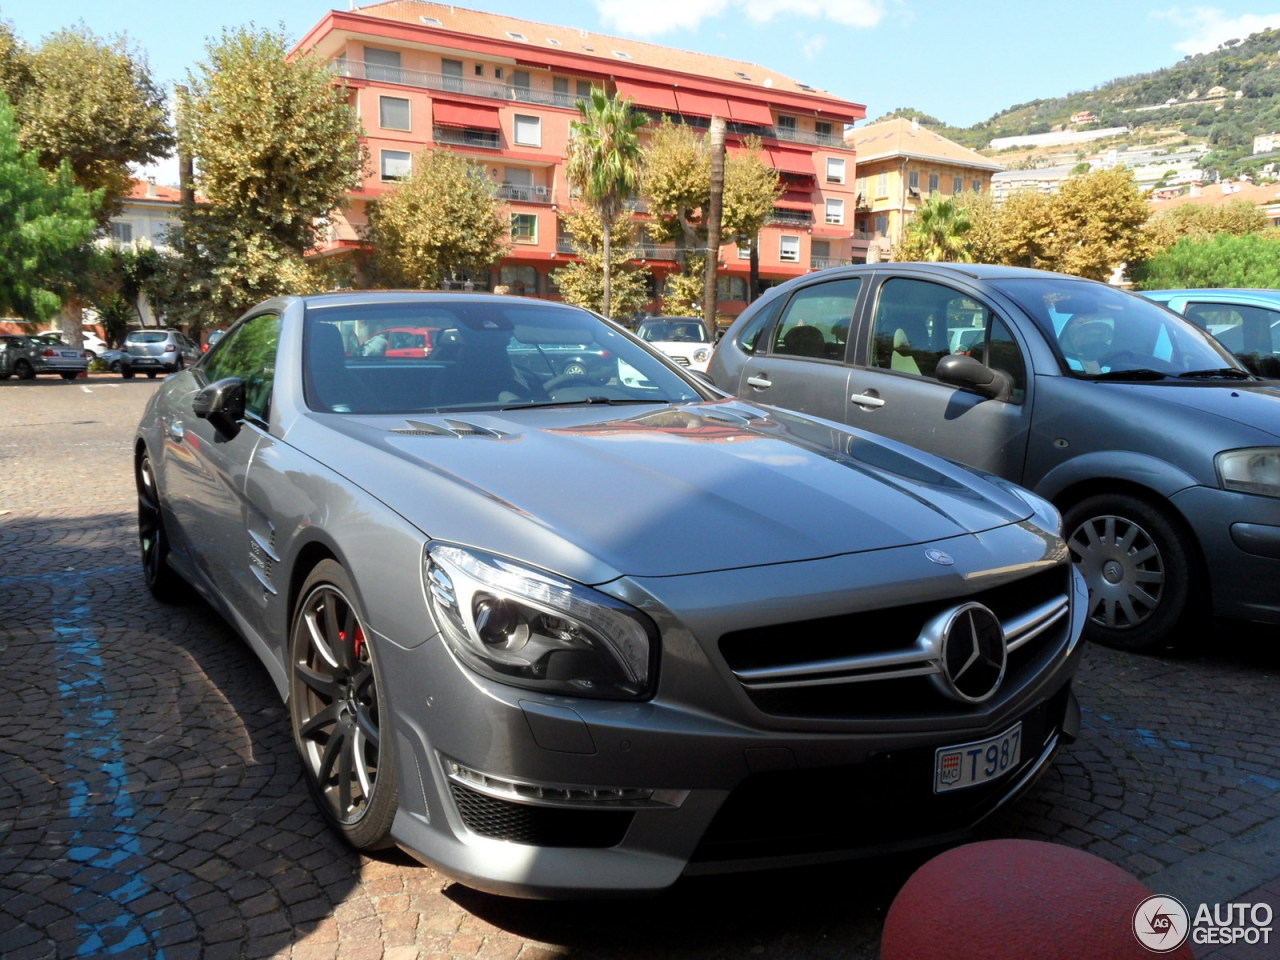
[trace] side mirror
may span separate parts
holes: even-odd
[[[972,390],[989,399],[1008,401],[1012,395],[1012,382],[1007,374],[989,367],[972,357],[962,354],[949,354],[938,361],[935,371],[935,377],[945,383]]]
[[[229,439],[236,437],[245,414],[245,393],[243,380],[231,376],[208,385],[198,392],[192,402],[193,413],[199,418],[208,420],[218,432]]]

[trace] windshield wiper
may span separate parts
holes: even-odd
[[[1085,375],[1087,379],[1102,381],[1103,380],[1160,380],[1169,379],[1173,375],[1148,368],[1137,368],[1129,370],[1113,370],[1103,373]]]
[[[1176,376],[1182,379],[1253,379],[1253,375],[1247,371],[1236,368],[1228,368],[1224,367],[1180,373]]]
[[[611,398],[600,396],[575,399],[555,400],[528,403],[512,404],[501,407],[503,411],[537,408],[582,405],[630,405],[634,404],[659,405],[680,402],[667,399]]]

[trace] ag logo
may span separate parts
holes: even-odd
[[[1140,944],[1154,953],[1168,953],[1177,949],[1186,941],[1189,930],[1189,915],[1182,903],[1172,896],[1156,895],[1147,898],[1139,904],[1133,916],[1133,931]]]

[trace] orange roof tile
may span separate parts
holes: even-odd
[[[1223,183],[1211,184],[1196,188],[1194,194],[1190,191],[1179,196],[1162,200],[1155,199],[1149,200],[1151,211],[1156,212],[1186,205],[1224,205],[1233,201],[1244,200],[1258,206],[1280,204],[1280,184],[1256,184],[1228,181]]]
[[[177,188],[153,184],[148,181],[135,179],[131,183],[126,198],[132,200],[150,200],[160,202],[181,202],[181,191]]]
[[[897,117],[850,131],[846,136],[846,142],[856,149],[859,165],[888,157],[907,156],[994,171],[1004,170],[1003,165],[908,119]]]
[[[772,92],[840,99],[761,65],[594,33],[581,29],[551,25],[424,0],[389,0],[358,8],[353,13],[506,42],[525,42],[533,49],[571,55],[584,61],[599,61],[594,67],[612,73],[620,66],[630,64],[684,74],[696,79],[726,81],[742,87],[743,97],[767,100]],[[840,101],[853,108],[853,117],[866,115],[862,105]]]

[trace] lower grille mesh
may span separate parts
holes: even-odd
[[[618,811],[580,810],[534,806],[493,797],[452,781],[449,785],[455,803],[466,826],[474,833],[489,838],[539,846],[601,848],[614,846],[621,841],[631,823],[633,813]]]

